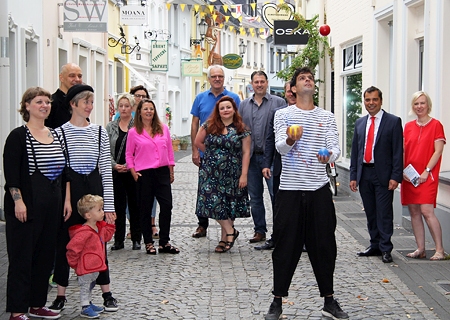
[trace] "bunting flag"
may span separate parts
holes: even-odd
[[[254,12],[256,9],[256,7],[257,3],[251,3],[250,5]]]
[[[209,5],[207,6],[211,14],[212,13],[214,12],[214,5]]]
[[[225,14],[228,10],[228,5],[224,5],[221,7],[223,7]]]
[[[186,4],[180,4],[181,9],[184,13],[184,11]]]
[[[229,26],[229,28],[230,32],[234,30],[234,26]]]
[[[242,19],[243,20],[241,15],[240,17],[239,15],[238,20],[241,24],[242,23]]]
[[[195,4],[194,7],[195,12],[198,12],[200,7],[200,5],[199,4]]]
[[[225,21],[228,22],[230,17],[231,16],[223,16],[225,17]]]
[[[172,3],[166,3],[167,10],[170,10],[171,4]]]
[[[217,16],[218,15],[214,13],[212,16],[213,20],[216,21]]]
[[[238,5],[232,5],[231,7],[231,11],[230,11],[232,16],[236,19],[239,19],[237,18],[241,17],[242,13],[242,5],[240,4]]]

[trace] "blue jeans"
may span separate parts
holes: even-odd
[[[273,178],[265,179],[262,173],[264,155],[257,155],[255,154],[251,156],[248,174],[248,191],[250,198],[251,213],[252,215],[255,227],[254,228],[255,232],[264,234],[267,232],[265,216],[265,211],[263,195],[264,191],[263,178],[266,182],[271,199],[273,203]]]

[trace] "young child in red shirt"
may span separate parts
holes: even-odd
[[[81,316],[92,319],[99,318],[99,313],[103,312],[104,308],[92,304],[91,299],[92,290],[95,286],[99,272],[106,270],[107,266],[105,262],[105,244],[110,241],[115,231],[115,224],[108,224],[104,221],[103,198],[99,196],[89,194],[82,197],[77,203],[77,207],[79,214],[87,221],[82,225],[75,225],[69,228],[69,234],[71,239],[67,246],[67,259],[71,268],[75,269],[80,287],[80,298],[82,307]]]

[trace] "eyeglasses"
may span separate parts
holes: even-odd
[[[139,98],[145,98],[148,96],[139,94],[134,94],[134,97]]]

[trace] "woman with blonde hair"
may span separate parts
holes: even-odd
[[[436,246],[436,252],[429,260],[443,260],[445,256],[442,239],[442,232],[440,223],[434,212],[436,206],[436,202],[442,153],[446,140],[442,124],[436,119],[431,117],[432,102],[428,94],[422,91],[418,91],[412,95],[411,110],[417,117],[416,119],[406,123],[404,130],[404,166],[412,165],[420,176],[418,180],[419,184],[416,188],[405,174],[401,189],[401,199],[403,205],[407,205],[410,213],[412,226],[418,248],[414,252],[407,254],[407,257],[420,259],[426,258],[425,243],[425,231],[422,217],[425,219]]]

